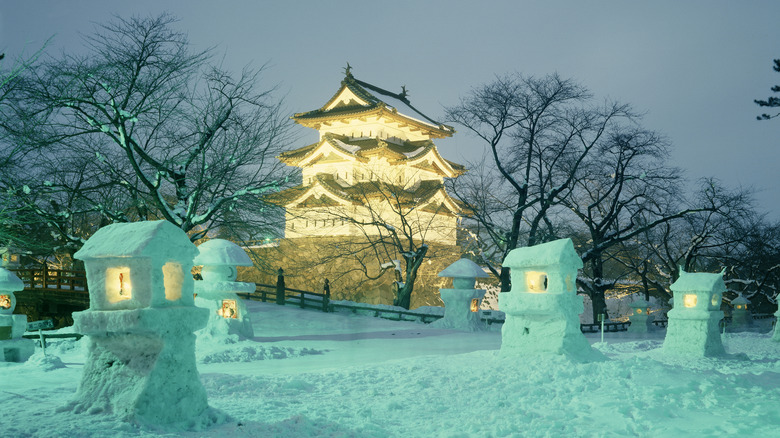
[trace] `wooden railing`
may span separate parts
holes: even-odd
[[[25,285],[25,290],[48,290],[88,292],[86,276],[85,271],[69,270],[43,269],[19,269],[13,271],[22,281]]]
[[[301,308],[313,308],[326,312],[333,311],[330,305],[329,297],[325,294],[291,288],[284,288],[284,303],[295,305]],[[267,284],[255,283],[256,289],[254,293],[238,293],[239,296],[245,299],[266,302],[277,302],[277,286]]]

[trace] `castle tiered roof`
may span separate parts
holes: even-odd
[[[451,215],[458,215],[466,208],[463,204],[449,196],[441,182],[434,180],[421,181],[412,188],[383,182],[371,181],[361,182],[351,185],[343,184],[332,175],[326,174],[318,174],[310,184],[300,185],[269,196],[268,201],[280,205],[296,208],[332,207],[350,205],[363,205],[370,202],[386,200],[392,195],[393,201],[405,206],[417,205],[424,211],[440,214]]]
[[[386,158],[389,165],[406,165],[417,168],[432,171],[443,177],[456,177],[465,172],[464,166],[442,158],[432,141],[428,140],[418,141],[391,142],[375,138],[366,138],[352,139],[346,136],[329,133],[325,133],[319,142],[291,151],[282,153],[278,158],[286,164],[299,167],[305,167],[318,162],[355,161],[366,163],[372,157],[380,156]]]
[[[413,106],[408,99],[405,87],[400,94],[391,92],[354,78],[348,67],[346,75],[339,89],[329,101],[321,108],[306,112],[294,114],[293,119],[299,124],[319,130],[331,122],[359,118],[375,117],[393,122],[403,128],[419,131],[430,138],[442,138],[452,136],[455,131],[452,127],[436,121],[422,113]],[[370,90],[377,94],[372,94]]]

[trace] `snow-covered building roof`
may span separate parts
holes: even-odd
[[[456,215],[461,214],[468,209],[463,203],[449,196],[441,182],[433,180],[421,181],[416,187],[408,188],[392,184],[373,181],[362,182],[352,185],[342,186],[332,175],[324,174],[317,174],[311,184],[304,184],[270,195],[266,198],[268,202],[283,206],[301,208],[333,207],[341,205],[362,205],[368,202],[385,200],[389,192],[403,205],[417,205],[424,211],[446,215]]]
[[[412,141],[387,141],[376,138],[351,138],[347,136],[330,133],[324,133],[318,142],[294,150],[281,153],[277,158],[284,163],[292,166],[303,167],[324,162],[345,162],[354,161],[365,163],[372,157],[383,157],[387,159],[389,165],[405,165],[434,172],[442,177],[457,177],[466,171],[464,166],[445,159],[440,155],[436,147],[430,140]]]
[[[317,129],[331,120],[372,116],[385,117],[394,121],[424,132],[432,138],[442,138],[451,136],[456,131],[452,127],[436,121],[416,109],[408,99],[406,90],[403,86],[401,93],[394,93],[355,78],[348,67],[345,77],[336,93],[320,109],[294,114],[293,119],[299,124]]]

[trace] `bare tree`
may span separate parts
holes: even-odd
[[[103,223],[165,218],[189,234],[194,241],[213,229],[240,219],[261,227],[269,225],[262,196],[286,181],[286,172],[274,156],[286,148],[290,125],[270,90],[257,90],[262,70],[246,69],[237,77],[212,63],[212,51],[190,52],[186,35],[172,29],[175,19],[166,14],[158,17],[123,19],[99,26],[97,33],[84,39],[89,53],[84,56],[61,56],[23,74],[14,97],[16,122],[5,127],[17,143],[25,146],[14,172],[18,179],[2,179],[2,189],[14,194],[17,202],[36,213],[61,238],[77,246]],[[68,224],[75,217],[97,216],[99,221],[83,234]]]
[[[575,82],[553,75],[537,78],[515,74],[499,78],[488,84],[475,89],[456,106],[447,109],[448,119],[463,126],[485,143],[492,166],[483,174],[472,172],[452,187],[453,193],[473,210],[481,232],[480,240],[492,247],[497,259],[483,260],[494,274],[500,278],[502,292],[510,289],[509,269],[498,265],[510,251],[521,245],[534,245],[554,238],[555,225],[550,219],[551,213],[572,186],[581,164],[612,124],[634,117],[627,105],[616,103],[593,104],[590,93]]]
[[[684,203],[678,188],[682,183],[679,172],[665,163],[668,147],[661,137],[654,132],[635,127],[622,127],[609,133],[595,151],[579,169],[572,190],[563,202],[585,227],[587,239],[581,255],[585,266],[584,275],[579,280],[579,284],[593,302],[593,317],[607,313],[605,297],[606,291],[614,288],[619,280],[617,276],[605,274],[605,266],[607,262],[623,256],[624,243],[633,239],[662,224],[667,224],[697,212],[709,212],[718,211],[719,204],[716,199],[702,199],[703,205],[694,207],[680,208]]]
[[[709,207],[674,220],[662,222],[651,228],[646,228],[628,240],[621,242],[623,256],[617,260],[640,279],[646,294],[665,300],[672,298],[669,285],[676,281],[681,267],[686,271],[717,271],[727,266],[727,282],[743,282],[732,273],[745,253],[746,239],[756,227],[750,192],[743,190],[728,190],[713,179],[703,179],[699,190],[694,196],[694,205]],[[666,211],[675,211],[677,203],[672,203],[675,207]],[[663,198],[657,198],[657,203]]]

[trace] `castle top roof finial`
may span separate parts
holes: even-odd
[[[345,76],[348,78],[352,78],[351,68],[352,70],[352,68],[348,62],[344,70],[345,72]]]

